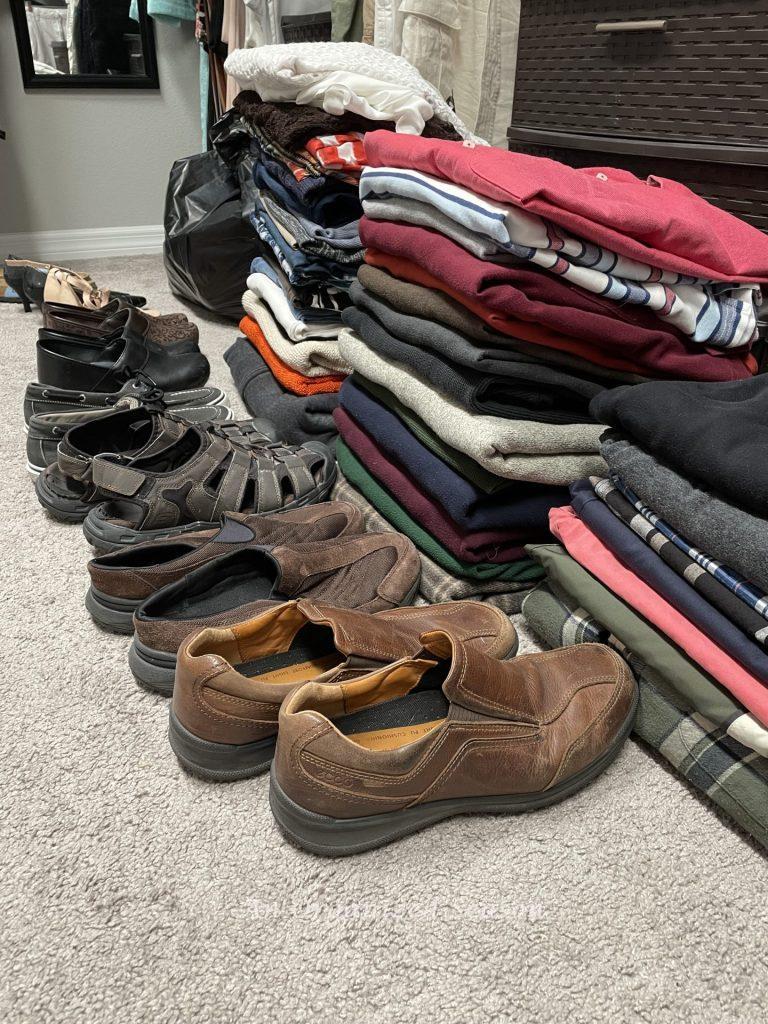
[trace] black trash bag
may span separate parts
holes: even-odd
[[[256,158],[251,144],[254,137],[253,130],[244,118],[235,109],[231,108],[210,128],[209,137],[211,145],[227,166],[236,172],[240,187],[241,217],[250,223],[250,216],[255,208],[257,191],[253,174],[253,169]]]
[[[243,314],[241,302],[252,260],[264,251],[254,228],[242,218],[240,193],[237,172],[226,165],[216,152],[210,151],[176,161],[171,170],[166,198],[165,216],[164,262],[171,290],[177,295],[234,320],[240,320]]]
[[[209,137],[211,148],[216,151],[227,166],[234,170],[243,158],[248,154],[251,140],[254,136],[253,131],[245,120],[234,108],[230,108],[209,128]]]

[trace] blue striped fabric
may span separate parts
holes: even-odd
[[[768,597],[755,588],[753,584],[737,572],[696,549],[687,539],[681,536],[664,520],[658,517],[653,511],[643,504],[639,497],[617,476],[612,474],[610,478],[612,484],[655,529],[741,599],[746,604],[768,620]]]
[[[568,280],[574,285],[618,303],[645,306],[697,342],[726,349],[749,345],[756,333],[756,307],[761,292],[756,285],[719,283],[665,271],[634,261],[562,232],[558,226],[526,211],[494,201],[448,181],[413,170],[385,167],[366,167],[360,177],[360,198],[368,216],[428,224],[430,208],[447,218],[461,230],[450,236],[483,259],[498,260],[510,257],[523,260]],[[393,216],[386,211],[388,201],[397,211]],[[411,206],[405,206],[397,200],[407,200]]]

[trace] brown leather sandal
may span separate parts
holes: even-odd
[[[97,454],[90,463],[93,484],[109,501],[91,511],[84,522],[85,537],[98,549],[113,550],[153,539],[163,539],[214,526],[224,512],[272,513],[318,502],[327,498],[336,477],[335,458],[320,441],[291,446],[272,442],[249,421],[232,421],[204,429],[189,424],[168,444],[155,444],[135,454]]]

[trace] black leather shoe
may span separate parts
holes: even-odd
[[[115,405],[105,408],[33,415],[29,422],[27,437],[27,468],[35,476],[57,461],[58,445],[70,429],[103,418],[114,411],[132,408],[129,398],[124,398]],[[232,411],[226,405],[178,405],[173,407],[173,415],[184,422],[206,426],[231,420]]]
[[[79,339],[74,335],[43,329],[38,332],[37,351],[38,382],[60,388],[90,392],[115,392],[129,379],[140,373],[150,378],[155,385],[165,391],[175,391],[202,386],[207,382],[210,369],[208,361],[196,347],[189,351],[187,342],[162,346],[150,341],[138,330],[128,310],[117,315],[122,319],[126,311],[129,317],[122,327],[101,340]]]

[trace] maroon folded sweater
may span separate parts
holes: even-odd
[[[363,217],[360,222],[360,236],[364,245],[417,264],[461,294],[503,316],[541,324],[551,329],[630,358],[636,365],[654,367],[671,377],[703,376],[690,371],[700,361],[726,360],[731,372],[722,372],[722,379],[740,379],[751,375],[738,351],[711,350],[689,341],[673,328],[664,324],[649,310],[635,306],[630,308],[588,292],[542,270],[481,260],[438,232],[421,227],[396,222],[378,221]]]

